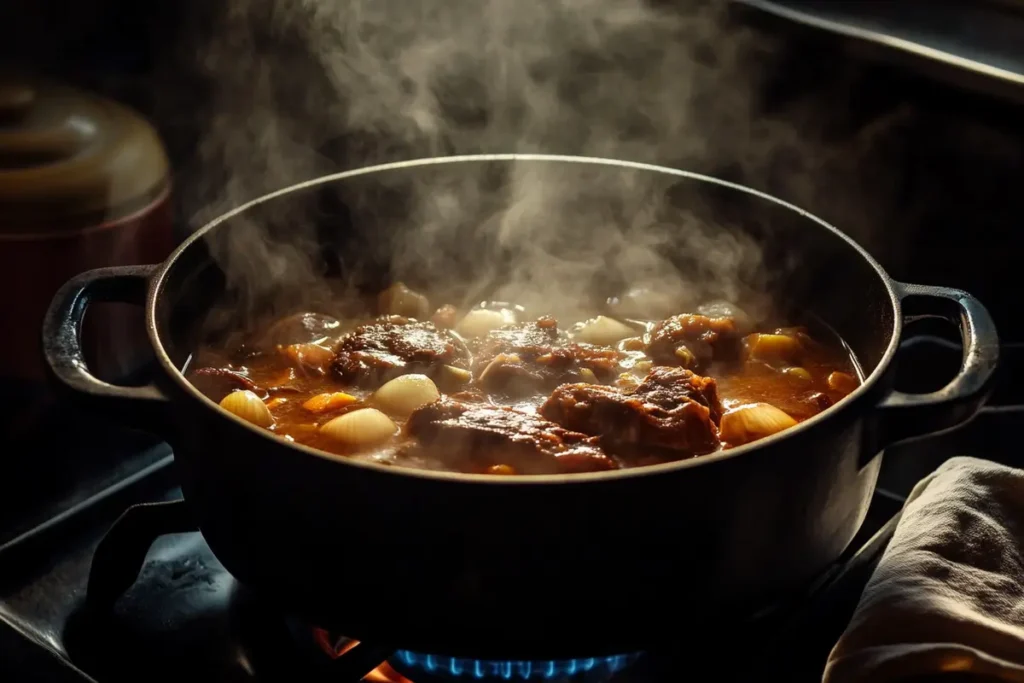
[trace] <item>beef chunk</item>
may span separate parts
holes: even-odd
[[[657,323],[646,337],[646,352],[657,364],[682,366],[691,369],[705,368],[718,355],[735,355],[738,350],[738,337],[735,321],[730,318],[713,318],[701,315],[685,314],[671,317]]]
[[[610,380],[618,371],[618,363],[624,354],[614,349],[570,342],[559,331],[555,319],[545,316],[534,322],[510,325],[492,331],[476,345],[473,372],[478,382],[488,390],[509,395],[530,394],[542,390],[549,390],[562,383],[597,379]]]
[[[390,317],[357,328],[339,341],[331,367],[334,373],[345,383],[374,387],[400,374],[415,373],[434,375],[446,364],[467,369],[469,362],[469,353],[462,341],[449,332],[438,330],[431,322],[417,322],[402,318]]]
[[[642,454],[646,451],[671,453],[672,459],[701,455],[717,450],[720,445],[716,423],[721,418],[722,410],[714,379],[699,376],[683,368],[655,367],[639,386],[626,390],[606,386],[586,384],[569,384],[558,387],[539,409],[541,415],[567,429],[601,437],[602,446],[617,454]]]
[[[711,419],[717,426],[724,411],[717,390],[717,383],[714,378],[700,376],[686,369],[666,367],[654,367],[638,387],[633,390],[633,396],[643,396],[645,402],[668,409],[678,406],[681,399],[690,399],[708,408]]]
[[[481,349],[500,349],[504,351],[529,351],[533,349],[544,349],[557,344],[563,337],[558,329],[557,320],[550,316],[544,316],[533,322],[507,325],[489,332],[481,344]]]
[[[250,390],[261,396],[266,396],[267,392],[261,389],[242,371],[227,368],[203,367],[190,373],[189,378],[190,382],[205,395],[218,402],[230,393],[236,390]]]
[[[506,467],[519,474],[546,474],[603,471],[617,468],[617,464],[605,455],[598,445],[597,439],[565,429],[534,414],[494,405],[474,405],[443,399],[413,412],[406,425],[407,432],[419,440],[418,448],[425,449],[454,470],[475,472],[498,471],[507,472]]]

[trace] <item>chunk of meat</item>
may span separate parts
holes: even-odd
[[[616,469],[618,465],[600,449],[597,439],[566,429],[537,415],[505,407],[489,405],[474,405],[443,399],[413,412],[406,425],[407,433],[419,440],[417,448],[429,451],[432,456],[445,462],[445,466],[454,470],[486,472],[496,466],[503,465],[520,474],[548,474],[590,472]]]
[[[497,329],[491,330],[479,344],[481,352],[485,353],[490,350],[494,353],[516,351],[544,350],[558,344],[566,338],[559,331],[557,320],[550,316],[544,316],[533,322],[506,325]]]
[[[642,395],[645,401],[665,408],[671,408],[677,405],[682,398],[693,400],[708,408],[711,419],[717,425],[720,421],[724,411],[718,392],[717,381],[711,377],[700,376],[684,368],[654,367],[637,388],[632,391],[633,395]]]
[[[680,366],[694,370],[706,367],[718,355],[734,356],[738,350],[738,335],[734,319],[724,317],[714,318],[701,315],[683,314],[671,317],[657,323],[646,337],[646,353],[658,364]]]
[[[204,367],[191,372],[189,380],[199,391],[218,403],[227,395],[237,390],[249,390],[261,397],[266,397],[267,392],[258,387],[254,381],[245,374],[244,370],[238,371],[228,368]]]
[[[542,416],[568,429],[600,437],[603,447],[620,454],[649,455],[643,451],[667,452],[673,460],[713,452],[720,447],[716,422],[721,419],[722,409],[714,379],[699,376],[684,368],[655,367],[638,387],[629,389],[587,384],[570,384],[559,386],[538,410]]]
[[[470,357],[468,350],[458,337],[446,331],[438,330],[431,322],[418,322],[393,316],[358,328],[338,341],[331,367],[335,375],[346,384],[374,387],[400,374],[417,373],[435,376],[447,365],[464,368],[468,367]]]
[[[548,390],[562,383],[596,378],[607,382],[619,373],[619,363],[624,354],[614,349],[570,342],[559,330],[555,319],[545,316],[533,322],[508,325],[492,331],[477,343],[473,370],[474,376],[480,384],[489,390],[510,395],[530,394],[540,390]]]

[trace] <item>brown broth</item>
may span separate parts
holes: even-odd
[[[320,430],[321,426],[345,413],[374,404],[371,387],[363,388],[341,380],[326,362],[319,371],[297,362],[284,345],[275,345],[240,359],[235,349],[213,351],[205,349],[198,353],[186,375],[211,399],[218,402],[233,389],[250,387],[263,399],[274,419],[268,430],[285,439],[340,456],[396,465],[426,469],[500,473],[508,470],[501,464],[454,464],[406,446],[417,441],[405,433],[404,420],[393,419],[400,429],[387,443],[359,449],[340,443]],[[764,403],[779,409],[798,422],[808,419],[842,399],[861,383],[856,363],[841,341],[826,328],[816,329],[813,338],[804,328],[780,331],[785,335],[800,339],[802,349],[792,363],[758,360],[749,343],[754,337],[744,336],[736,357],[716,358],[699,374],[715,379],[721,404],[727,414],[741,406]],[[618,369],[624,375],[600,383],[625,387],[637,385],[651,363],[635,339],[627,339],[613,347],[624,353]],[[523,412],[535,412],[551,393],[550,386],[528,396],[489,392],[471,400],[459,393],[460,399],[478,403],[510,406]],[[356,400],[315,413],[304,406],[312,399],[325,393],[343,392]],[[694,456],[690,454],[666,456],[663,452],[655,458],[616,459],[620,467],[627,467]],[[337,328],[335,337],[316,340],[325,359],[336,349],[338,335],[350,334],[355,325]],[[647,339],[655,322],[640,323],[638,338]],[[475,367],[472,380],[463,388],[472,388],[480,383],[480,369]],[[442,395],[456,394],[448,386],[442,388]],[[225,381],[205,375],[224,373]],[[737,444],[723,442],[719,448],[729,448]],[[639,361],[641,371],[629,369]],[[766,333],[776,332],[776,328],[765,328]]]

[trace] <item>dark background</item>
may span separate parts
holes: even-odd
[[[1020,106],[1009,100],[977,93],[969,81],[985,77],[965,75],[959,80],[967,86],[951,85],[920,69],[851,49],[850,41],[822,31],[799,29],[751,10],[737,12],[739,19],[778,37],[784,48],[776,57],[760,103],[766,113],[784,117],[793,106],[827,121],[826,136],[852,136],[885,117],[895,117],[853,181],[836,183],[799,203],[861,240],[894,276],[904,280],[961,287],[979,296],[993,310],[1004,338],[1024,340],[1024,328],[1016,311],[1020,246],[1019,225],[1024,212],[1021,165],[1024,139]],[[198,172],[195,148],[214,85],[193,70],[196,45],[209,38],[224,7],[216,2],[97,0],[82,2],[38,1],[31,3],[6,3],[0,11],[0,58],[130,102],[157,125],[169,149],[179,188]],[[781,157],[776,170],[758,186],[786,198],[793,171]],[[701,170],[744,180],[742,171],[728,166]],[[196,206],[182,206],[182,215],[195,212]],[[342,151],[336,164],[346,166]],[[863,207],[855,216],[849,207]]]

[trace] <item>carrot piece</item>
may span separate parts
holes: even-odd
[[[848,374],[843,372],[835,371],[830,374],[827,379],[827,383],[830,389],[844,394],[848,394],[855,390],[859,385],[858,381]]]
[[[268,409],[274,409],[282,404],[287,402],[287,399],[283,397],[276,397],[267,402]]]
[[[342,392],[336,392],[332,393],[325,393],[314,396],[303,403],[303,408],[314,413],[320,413],[347,406],[357,401],[357,398],[349,394]]]

